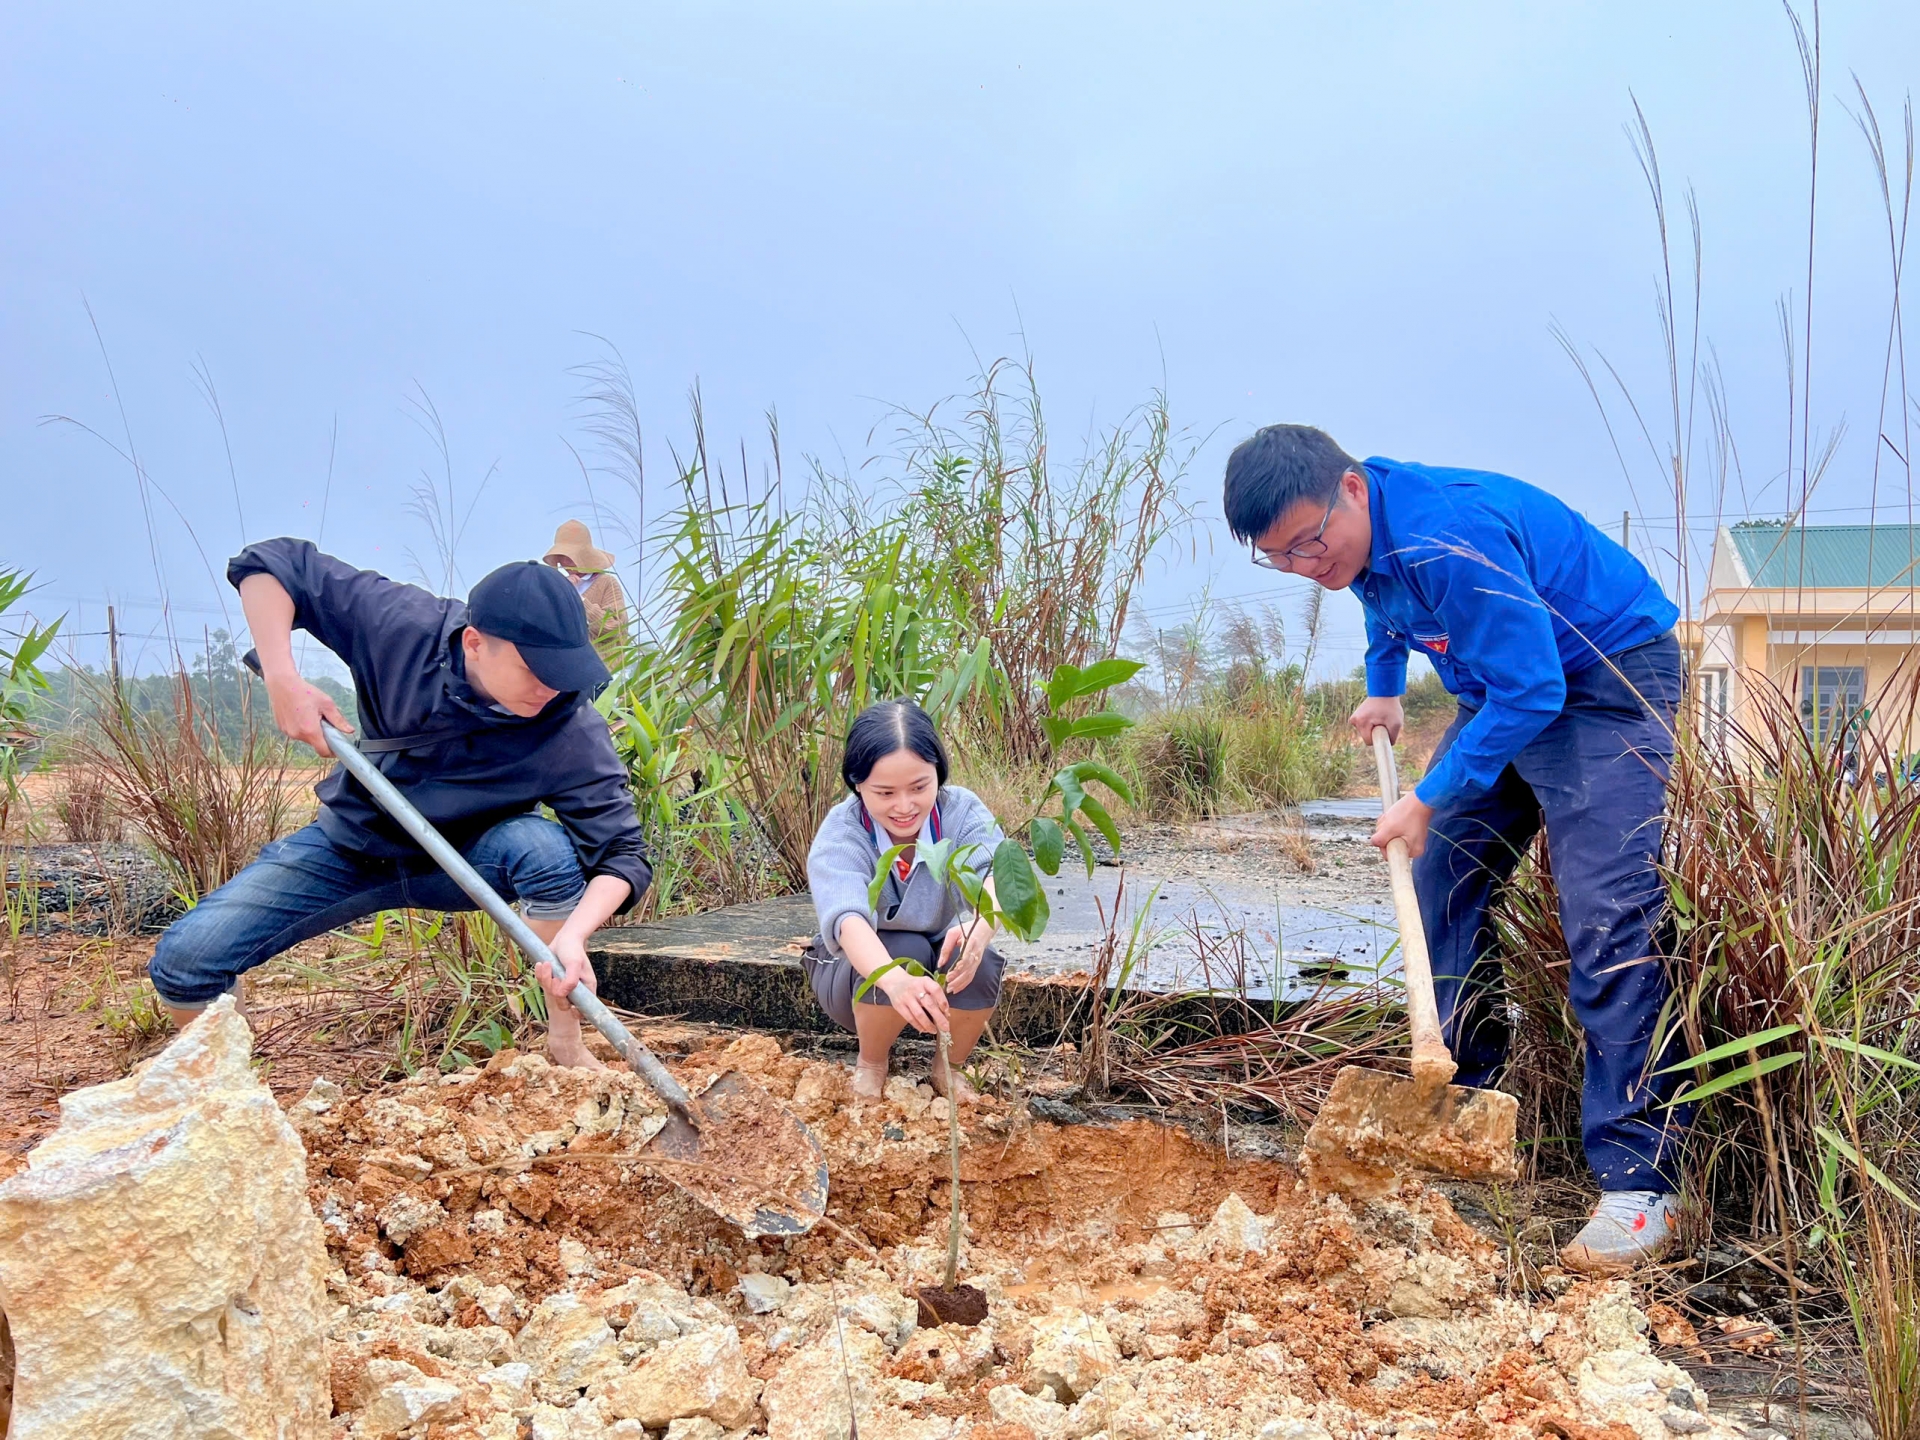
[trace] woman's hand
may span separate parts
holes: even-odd
[[[884,973],[876,983],[899,1015],[916,1029],[929,1034],[949,1030],[947,995],[937,981],[926,975],[915,976],[902,966]]]
[[[977,973],[993,933],[992,924],[984,916],[976,916],[969,920],[957,923],[945,934],[937,968],[948,973],[946,990],[949,995],[965,990]]]

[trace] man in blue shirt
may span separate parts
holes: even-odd
[[[1674,1078],[1651,1073],[1681,1056],[1649,1057],[1668,985],[1656,940],[1663,890],[1657,866],[1681,677],[1676,608],[1638,560],[1549,493],[1502,475],[1376,459],[1356,462],[1314,427],[1275,424],[1239,445],[1226,465],[1225,512],[1234,536],[1252,545],[1254,563],[1354,592],[1366,610],[1368,697],[1350,718],[1363,741],[1380,725],[1398,740],[1409,650],[1424,653],[1460,706],[1420,784],[1383,813],[1371,842],[1407,841],[1432,958],[1439,1012],[1464,1085],[1488,1086],[1505,1062],[1509,1031],[1488,910],[1543,822],[1570,954],[1569,1000],[1585,1034],[1582,1142],[1603,1194],[1591,1220],[1561,1255],[1587,1271],[1622,1269],[1662,1253],[1673,1235],[1679,1137],[1686,1118],[1666,1105]]]

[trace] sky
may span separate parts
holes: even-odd
[[[1154,564],[1141,596],[1149,624],[1174,628],[1225,603],[1271,603],[1297,626],[1302,584],[1253,571],[1217,520],[1225,454],[1261,423],[1322,424],[1352,453],[1497,469],[1545,486],[1632,543],[1676,585],[1671,482],[1613,393],[1622,458],[1556,328],[1602,379],[1614,367],[1656,436],[1671,428],[1655,296],[1662,258],[1646,183],[1625,129],[1638,102],[1657,145],[1689,343],[1689,186],[1704,235],[1701,344],[1722,375],[1740,474],[1717,501],[1705,399],[1694,389],[1693,542],[1710,541],[1712,515],[1779,514],[1791,502],[1783,302],[1806,356],[1809,123],[1800,61],[1785,11],[1757,0],[1301,4],[484,4],[77,5],[11,0],[0,16],[0,563],[35,572],[37,614],[67,614],[75,655],[98,663],[109,601],[137,665],[239,618],[221,563],[247,538],[296,533],[399,578],[445,581],[426,523],[408,507],[423,476],[453,477],[459,589],[499,563],[541,554],[558,521],[588,512],[578,366],[619,352],[639,399],[652,513],[665,507],[697,383],[711,442],[762,468],[773,410],[789,477],[886,454],[896,415],[966,393],[982,360],[1031,355],[1060,454],[1163,390],[1195,447],[1183,486],[1196,526]],[[1864,520],[1874,499],[1904,514],[1910,482],[1878,437],[1891,299],[1887,216],[1859,125],[1863,86],[1899,159],[1902,108],[1920,56],[1920,5],[1836,0],[1821,11],[1821,113],[1811,347],[1814,447],[1839,436],[1810,518]],[[1359,659],[1358,607],[1339,598],[1321,665],[1342,670]],[[1896,388],[1886,430],[1904,447]]]

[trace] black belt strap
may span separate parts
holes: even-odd
[[[425,747],[480,732],[473,728],[443,728],[443,729],[395,737],[356,737],[354,743],[363,754],[384,754]],[[256,675],[262,674],[257,650],[250,649],[243,658],[244,665]]]
[[[364,754],[382,754],[427,747],[477,732],[467,729],[444,729],[397,737],[367,737],[356,740],[357,748]]]

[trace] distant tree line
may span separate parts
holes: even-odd
[[[178,714],[185,690],[198,719],[212,724],[223,748],[233,753],[245,748],[251,738],[276,735],[265,684],[243,666],[237,643],[225,629],[215,629],[200,652],[175,671],[122,677],[118,683],[122,702],[138,713]],[[34,697],[28,707],[27,724],[40,738],[40,747],[58,746],[60,736],[87,724],[100,705],[111,702],[113,683],[111,676],[88,665],[46,670],[47,689]],[[332,677],[310,678],[310,683],[333,698],[345,716],[357,724],[356,699],[351,688]]]

